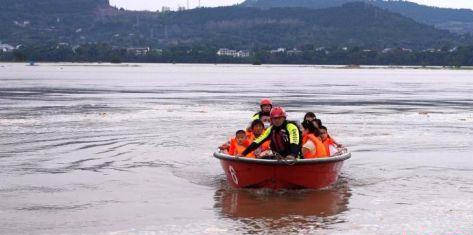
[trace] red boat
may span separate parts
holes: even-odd
[[[326,158],[308,159],[301,159],[284,161],[280,160],[257,159],[231,156],[220,152],[215,152],[214,157],[218,158],[225,173],[229,184],[236,188],[268,188],[277,190],[280,189],[300,189],[304,188],[317,189],[325,188],[333,184],[337,181],[344,161],[351,157],[351,153],[344,151],[338,155]]]

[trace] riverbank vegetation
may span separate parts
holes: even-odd
[[[26,62],[30,61],[43,62],[111,62],[115,63],[126,62],[153,63],[234,63],[257,64],[309,64],[332,65],[406,65],[429,66],[473,66],[473,46],[467,46],[452,48],[445,48],[414,51],[397,48],[393,48],[381,50],[369,49],[358,47],[345,47],[319,48],[308,46],[302,48],[295,53],[288,53],[288,51],[275,52],[267,48],[257,48],[251,51],[249,57],[218,56],[216,53],[219,48],[205,47],[187,47],[183,46],[160,49],[146,48],[142,51],[134,49],[115,47],[105,43],[89,44],[78,46],[59,45],[54,43],[49,43],[44,45],[24,46],[10,52],[0,52],[0,61],[9,62]]]

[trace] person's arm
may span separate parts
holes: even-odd
[[[288,133],[289,131],[290,155],[296,157],[299,155],[300,149],[299,142],[300,144],[300,139],[299,130],[295,124],[290,123],[287,125]]]
[[[331,140],[333,143],[334,144],[338,147],[340,148],[344,146],[343,145],[338,143],[332,136],[328,135],[328,136]]]
[[[223,151],[224,150],[228,151],[231,143],[230,144],[231,140],[230,140],[226,142],[220,146],[219,145],[219,149]]]
[[[264,133],[257,138],[243,151],[242,155],[245,156],[256,149],[261,145],[270,137],[271,131],[271,127],[267,128]]]

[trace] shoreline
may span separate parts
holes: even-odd
[[[295,64],[263,64],[259,65],[231,63],[159,63],[113,63],[105,62],[107,63],[97,62],[38,62],[32,65],[26,62],[0,62],[0,68],[6,65],[24,65],[28,67],[46,66],[81,67],[142,67],[145,65],[163,65],[186,66],[203,66],[208,65],[222,67],[294,67],[308,68],[309,67],[321,69],[344,69],[355,70],[359,69],[363,70],[372,69],[402,69],[429,70],[473,70],[473,66],[463,66],[459,67],[451,66],[429,66],[407,65],[329,65]]]

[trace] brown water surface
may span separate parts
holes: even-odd
[[[0,234],[130,234],[156,233],[161,234],[296,233],[361,234],[473,234],[473,75],[472,71],[401,69],[360,69],[352,70],[306,66],[175,65],[141,65],[41,64],[37,66],[26,66],[22,64],[0,64]],[[319,191],[307,190],[274,192],[266,190],[236,190],[228,187],[218,160],[211,157],[212,152],[238,129],[244,128],[258,108],[257,101],[263,97],[269,97],[288,111],[290,119],[300,120],[306,111],[314,111],[329,129],[330,134],[350,148],[353,157],[345,163],[340,180],[333,188]]]

